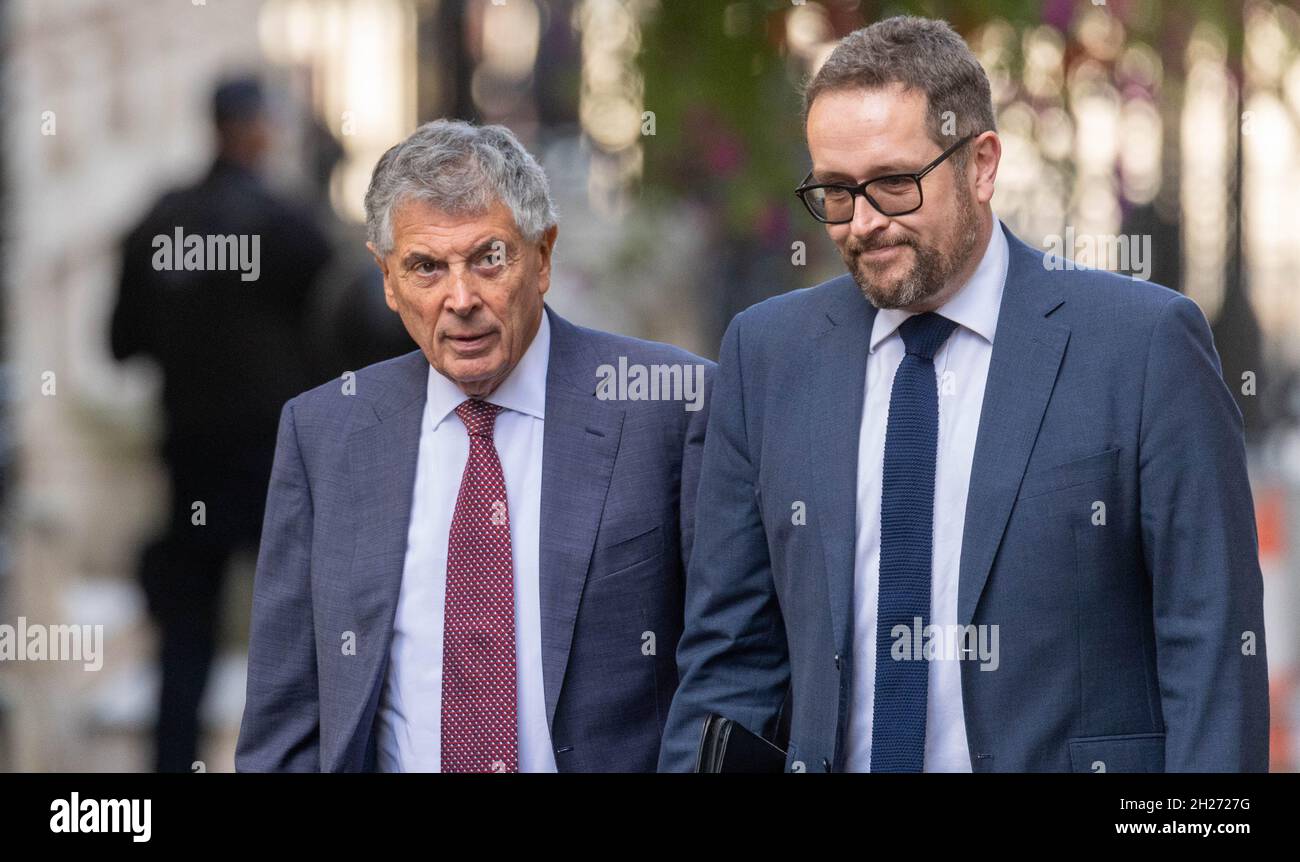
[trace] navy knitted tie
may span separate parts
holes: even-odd
[[[923,656],[909,651],[905,660],[893,658],[894,626],[903,625],[910,645],[921,639],[930,617],[934,492],[938,422],[938,395],[933,358],[957,324],[931,311],[907,318],[899,328],[907,352],[895,373],[891,391],[883,462],[878,609],[871,758],[871,772],[922,772],[925,744],[928,678],[928,665]],[[918,618],[922,630],[914,632]]]

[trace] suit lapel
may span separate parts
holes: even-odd
[[[595,398],[599,361],[589,349],[580,330],[547,308],[551,326],[551,350],[548,362],[543,450],[539,563],[542,654],[545,698],[548,723],[551,729],[569,658],[577,615],[621,437],[624,411],[617,403]]]
[[[1069,330],[1045,318],[1064,301],[1059,290],[1046,275],[1042,253],[1024,244],[999,221],[1007,237],[1009,248],[1008,270],[989,368],[973,460],[964,525],[959,578],[958,623],[970,624],[1004,532],[1055,383],[1070,334]]]
[[[348,600],[343,617],[357,636],[357,654],[352,660],[334,664],[342,670],[339,700],[347,710],[343,731],[328,738],[340,740],[339,749],[327,754],[328,770],[343,769],[353,751],[356,731],[373,698],[388,654],[403,571],[429,365],[418,349],[394,362],[391,376],[358,384],[380,388],[371,402],[373,413],[348,439],[349,478],[356,521],[354,553],[346,585]]]
[[[836,280],[832,301],[815,330],[813,355],[802,414],[809,421],[811,445],[807,447],[809,472],[816,508],[809,512],[809,521],[815,520],[821,540],[827,575],[834,639],[838,649],[847,650],[853,595],[859,429],[863,410],[866,363],[876,309],[864,298],[849,275]]]

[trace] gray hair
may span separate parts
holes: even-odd
[[[912,16],[895,16],[853,32],[843,38],[805,88],[803,104],[804,125],[816,96],[829,91],[874,90],[893,84],[902,84],[906,89],[924,93],[928,107],[926,126],[932,140],[944,149],[963,136],[996,130],[989,80],[981,65],[966,43],[946,21]],[[968,149],[960,149],[952,156],[958,168],[965,166]],[[953,134],[943,134],[944,122],[950,111],[954,121]]]
[[[441,119],[422,124],[407,139],[389,149],[377,162],[364,200],[368,240],[385,256],[393,250],[392,217],[394,208],[407,200],[421,200],[444,212],[457,216],[481,214],[500,201],[511,211],[518,229],[527,241],[535,242],[558,221],[546,174],[509,129],[498,125],[476,126],[466,122]]]

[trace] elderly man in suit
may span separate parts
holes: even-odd
[[[366,197],[369,246],[383,272],[385,296],[420,349],[304,393],[283,406],[255,583],[246,707],[235,759],[240,771],[653,771],[676,678],[673,652],[682,627],[684,575],[692,544],[695,491],[707,417],[704,389],[713,364],[673,347],[585,329],[567,322],[544,304],[558,227],[543,170],[506,128],[436,120],[381,157]],[[658,376],[662,385],[610,385],[614,368]]]
[[[759,304],[734,318],[724,338],[697,504],[701,513],[688,581],[687,625],[679,646],[681,681],[670,713],[660,765],[666,771],[692,768],[705,715],[717,713],[770,738],[789,692],[787,771],[1242,771],[1268,768],[1268,701],[1260,573],[1240,414],[1224,381],[1206,321],[1193,301],[1163,287],[1097,270],[1076,269],[1021,242],[991,212],[1000,149],[985,73],[960,37],[943,21],[893,17],[846,36],[815,75],[804,96],[812,169],[799,194],[840,250],[849,274]]]

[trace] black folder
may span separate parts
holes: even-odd
[[[699,773],[737,773],[741,774],[780,773],[784,772],[786,752],[764,738],[753,733],[737,722],[712,713],[704,721],[701,741],[695,771]]]

